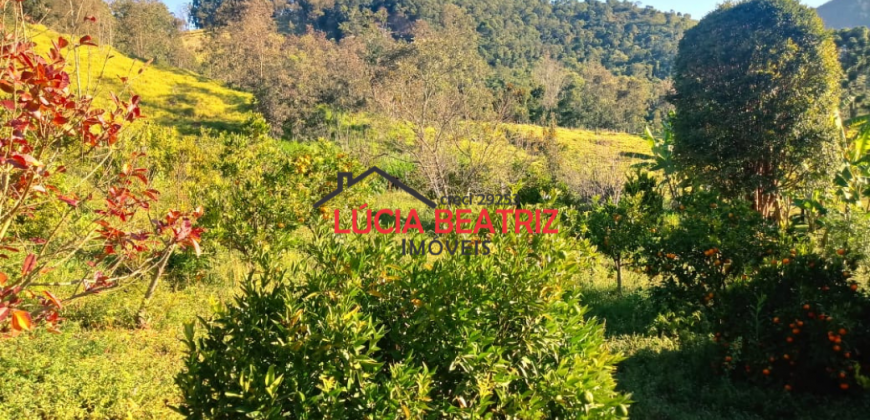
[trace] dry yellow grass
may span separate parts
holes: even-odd
[[[236,128],[247,119],[253,99],[252,95],[227,88],[217,81],[209,79],[191,72],[157,64],[152,65],[139,74],[145,63],[128,57],[108,46],[74,48],[75,39],[63,52],[68,62],[74,88],[94,96],[98,105],[106,107],[109,103],[109,93],[114,92],[123,98],[135,93],[141,97],[143,112],[148,120],[163,126],[175,127],[184,132],[194,131],[201,127],[231,130]],[[39,52],[45,54],[60,35],[42,26],[29,26],[29,35]],[[130,83],[124,83],[123,78],[127,78]]]

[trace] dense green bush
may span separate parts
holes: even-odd
[[[837,49],[830,34],[814,10],[795,0],[752,0],[724,5],[708,15],[681,40],[675,65],[673,102],[677,113],[673,126],[675,137],[673,156],[692,179],[711,185],[732,198],[752,196],[755,208],[767,217],[782,216],[779,202],[781,194],[792,191],[808,182],[825,178],[835,166],[839,152],[837,117],[841,70],[837,60]]]
[[[751,209],[751,204],[742,200],[726,201],[721,199],[716,192],[700,191],[681,197],[673,210],[664,215],[660,227],[653,226],[644,247],[645,271],[659,282],[653,292],[653,298],[664,308],[681,313],[690,313],[710,307],[716,300],[717,294],[764,262],[766,255],[779,255],[783,247],[789,247],[783,242],[777,226]]]
[[[493,240],[494,256],[444,256],[438,259],[401,257],[401,245],[387,238],[335,236],[322,226],[315,229],[315,238],[307,248],[308,265],[299,265],[285,274],[272,272],[250,278],[234,303],[205,324],[205,333],[195,338],[192,326],[187,331],[188,356],[185,370],[176,378],[186,401],[178,409],[192,418],[309,418],[313,419],[450,418],[616,418],[627,416],[627,398],[614,390],[613,368],[619,357],[607,352],[602,323],[584,319],[585,309],[578,303],[577,274],[586,256],[572,249],[569,240],[560,236],[497,235]]]
[[[870,345],[870,301],[851,278],[857,263],[846,254],[827,257],[793,250],[780,257],[773,256],[744,282],[738,282],[724,291],[720,302],[714,307],[715,339],[721,346],[722,368],[765,383],[775,383],[788,389],[811,390],[851,389],[856,385],[855,366],[866,372]]]
[[[206,192],[208,208],[204,223],[209,230],[206,237],[216,240],[229,249],[241,252],[249,261],[263,250],[282,248],[282,243],[292,231],[313,217],[317,218],[327,214],[325,207],[319,213],[312,210],[313,204],[336,188],[338,172],[362,173],[359,164],[332,144],[325,142],[280,144],[269,138],[254,138],[236,135],[224,135],[221,155],[216,163],[220,176],[209,185]],[[336,202],[347,199],[350,194],[356,197],[367,191],[365,185],[360,185],[337,198]],[[330,201],[329,206],[337,204]]]
[[[716,193],[699,191],[681,197],[677,209],[666,217],[644,248],[647,272],[657,283],[652,292],[653,301],[664,316],[677,329],[711,334],[719,349],[715,365],[720,371],[783,387],[812,391],[855,388],[856,383],[856,366],[860,367],[870,342],[870,301],[851,278],[858,267],[856,259],[843,250],[838,250],[828,257],[818,254],[809,238],[799,231],[767,221],[745,201],[724,201]]]

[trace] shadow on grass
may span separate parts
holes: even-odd
[[[611,337],[626,335],[644,334],[648,333],[657,314],[648,301],[646,294],[640,291],[626,291],[620,294],[614,290],[604,290],[596,288],[591,288],[583,291],[583,302],[589,309],[589,315],[605,321],[606,325],[606,336]]]
[[[729,378],[716,373],[710,363],[715,357],[713,350],[708,344],[677,344],[672,340],[637,336],[614,339],[614,347],[627,350],[638,349],[619,365],[617,372],[618,389],[632,395],[631,419],[652,420],[781,419],[867,419],[870,411],[870,395],[838,395],[823,397],[797,392],[791,393]]]
[[[650,160],[654,159],[654,156],[650,155],[651,154],[632,152],[621,152],[618,154],[622,157],[627,157],[625,158],[644,160]]]

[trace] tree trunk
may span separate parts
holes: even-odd
[[[621,266],[622,266],[620,257],[615,258],[616,268],[617,288],[618,294],[622,294],[622,275]]]
[[[154,273],[150,284],[142,301],[139,309],[137,312],[136,318],[137,324],[141,327],[145,325],[145,317],[148,304],[153,296],[159,283],[159,281],[163,274],[169,259],[173,253],[176,245],[172,245],[166,252],[159,264],[159,266]]]

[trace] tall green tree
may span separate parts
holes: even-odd
[[[686,33],[680,45],[676,63],[674,104],[678,113],[673,126],[676,137],[674,157],[695,178],[732,196],[752,198],[756,210],[769,217],[777,216],[781,194],[829,170],[836,155],[838,132],[836,123],[841,75],[835,44],[816,13],[796,0],[752,0],[719,8]]]
[[[845,75],[843,82],[843,100],[845,109],[844,114],[847,118],[855,118],[864,113],[870,108],[870,30],[866,26],[838,31],[834,34],[840,55],[840,59]]]
[[[121,51],[132,56],[143,59],[154,59],[160,62],[165,62],[178,67],[187,67],[192,66],[194,59],[192,54],[185,48],[181,38],[182,34],[183,21],[171,14],[165,4],[158,0],[116,0],[111,4],[112,12],[115,17],[119,30],[115,34],[114,46]]]

